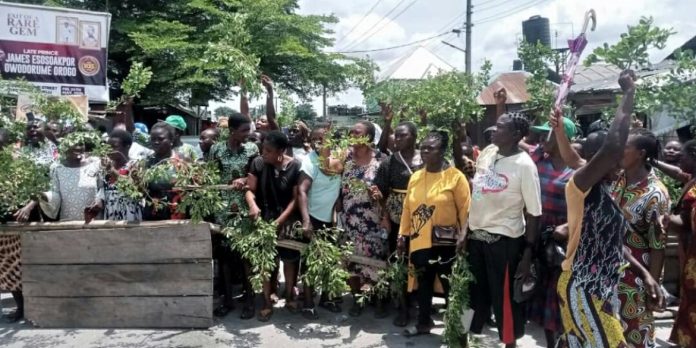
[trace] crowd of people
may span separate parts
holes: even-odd
[[[681,347],[696,347],[696,242],[692,239],[696,215],[696,139],[682,144],[672,140],[661,153],[658,138],[647,129],[632,125],[635,73],[625,70],[618,79],[624,95],[609,126],[597,122],[585,133],[556,109],[543,125],[533,126],[525,114],[505,112],[505,91],[496,92],[500,110],[495,126],[486,130],[482,149],[473,145],[464,125],[454,125],[452,133],[435,129],[419,136],[418,125],[405,121],[392,128],[394,112],[382,104],[383,133],[377,140],[375,124],[361,120],[342,136],[328,125],[311,129],[299,120],[282,131],[275,118],[272,81],[265,77],[262,82],[268,91],[267,115],[252,123],[244,97],[240,113],[231,114],[224,125],[200,133],[200,154],[181,140],[187,123],[175,114],[147,129],[143,124],[116,124],[105,142],[112,148],[108,162],[89,156],[84,142],[72,141],[59,124],[49,127],[38,117],[28,121],[24,140],[16,146],[17,155],[27,156],[39,164],[51,165],[50,189],[15,212],[5,212],[18,222],[83,220],[87,215],[107,220],[146,221],[185,219],[186,215],[173,208],[179,199],[171,181],[181,160],[213,163],[220,173],[220,183],[235,189],[220,191],[226,209],[209,221],[224,225],[241,216],[276,222],[279,237],[308,242],[317,230],[340,226],[340,243],[351,242],[357,255],[382,261],[399,254],[406,256],[412,269],[393,324],[405,328],[404,336],[426,335],[433,329],[432,304],[436,293],[447,297],[452,263],[458,253],[465,253],[474,279],[469,288],[470,304],[475,313],[469,332],[479,335],[486,324],[496,327],[502,343],[513,348],[530,321],[544,328],[548,347],[655,347],[655,312],[665,309],[665,293],[661,286],[667,233],[679,235],[680,305],[670,340]],[[241,319],[269,320],[282,292],[286,309],[315,321],[319,316],[314,300],[319,297],[318,306],[331,312],[342,312],[342,299],[316,293],[306,285],[300,290],[298,278],[306,266],[300,252],[280,247],[278,252],[285,281],[285,291],[279,291],[278,268],[263,286],[263,306],[255,309],[255,295],[250,283],[251,265],[232,252],[220,235],[213,236],[214,254],[219,269],[216,287],[221,299],[214,315],[225,316],[235,307],[235,279],[242,283]],[[13,319],[23,316],[19,238],[15,236],[0,236],[0,290],[11,291],[18,306]],[[162,204],[144,204],[120,192],[116,179],[137,167],[150,167],[168,163],[167,174],[148,184],[148,195]],[[361,264],[349,264],[351,297],[348,314],[360,317],[366,304],[359,299],[366,286],[378,281],[379,269]],[[333,139],[344,136],[355,140],[345,152],[335,151]],[[374,304],[377,318],[388,317],[389,300],[377,300]],[[0,147],[11,146],[5,130],[0,129]],[[411,307],[419,308],[414,321],[409,316]],[[298,223],[303,228],[300,237],[293,232]],[[134,141],[146,134],[147,145]],[[224,128],[229,135],[220,140]]]

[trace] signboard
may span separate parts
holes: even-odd
[[[108,102],[109,98],[106,75],[108,36],[111,16],[107,13],[92,12],[0,2],[0,69],[3,79],[22,78],[40,88],[44,93],[56,96],[86,95],[91,102]]]

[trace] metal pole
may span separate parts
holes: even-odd
[[[326,87],[324,83],[323,88],[323,93],[322,97],[323,101],[322,115],[325,120],[326,120],[327,116],[327,109],[326,100],[327,96]]]
[[[471,31],[472,25],[471,21],[472,17],[472,0],[467,0],[466,17],[466,21],[465,26],[466,30],[465,63],[465,70],[467,74],[471,74],[471,35],[472,35]]]

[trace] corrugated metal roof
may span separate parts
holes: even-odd
[[[501,73],[494,77],[491,82],[480,94],[477,99],[480,105],[497,105],[493,94],[500,89],[505,88],[507,95],[507,100],[506,104],[521,104],[527,102],[529,99],[529,95],[526,88],[526,80],[530,73],[523,71],[515,71],[513,72],[509,72]]]

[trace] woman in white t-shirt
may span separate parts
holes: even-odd
[[[476,173],[472,183],[473,188],[467,237],[460,240],[459,249],[467,248],[470,267],[476,281],[470,288],[470,302],[475,312],[471,332],[480,334],[485,322],[489,319],[491,305],[495,314],[500,340],[509,347],[514,347],[516,340],[523,336],[525,322],[522,299],[513,297],[513,285],[516,278],[525,280],[529,277],[533,246],[536,242],[537,224],[541,211],[540,185],[536,165],[528,154],[519,148],[518,143],[529,132],[529,122],[522,114],[508,113],[500,116],[492,137],[493,145],[488,146],[479,156],[476,165]]]

